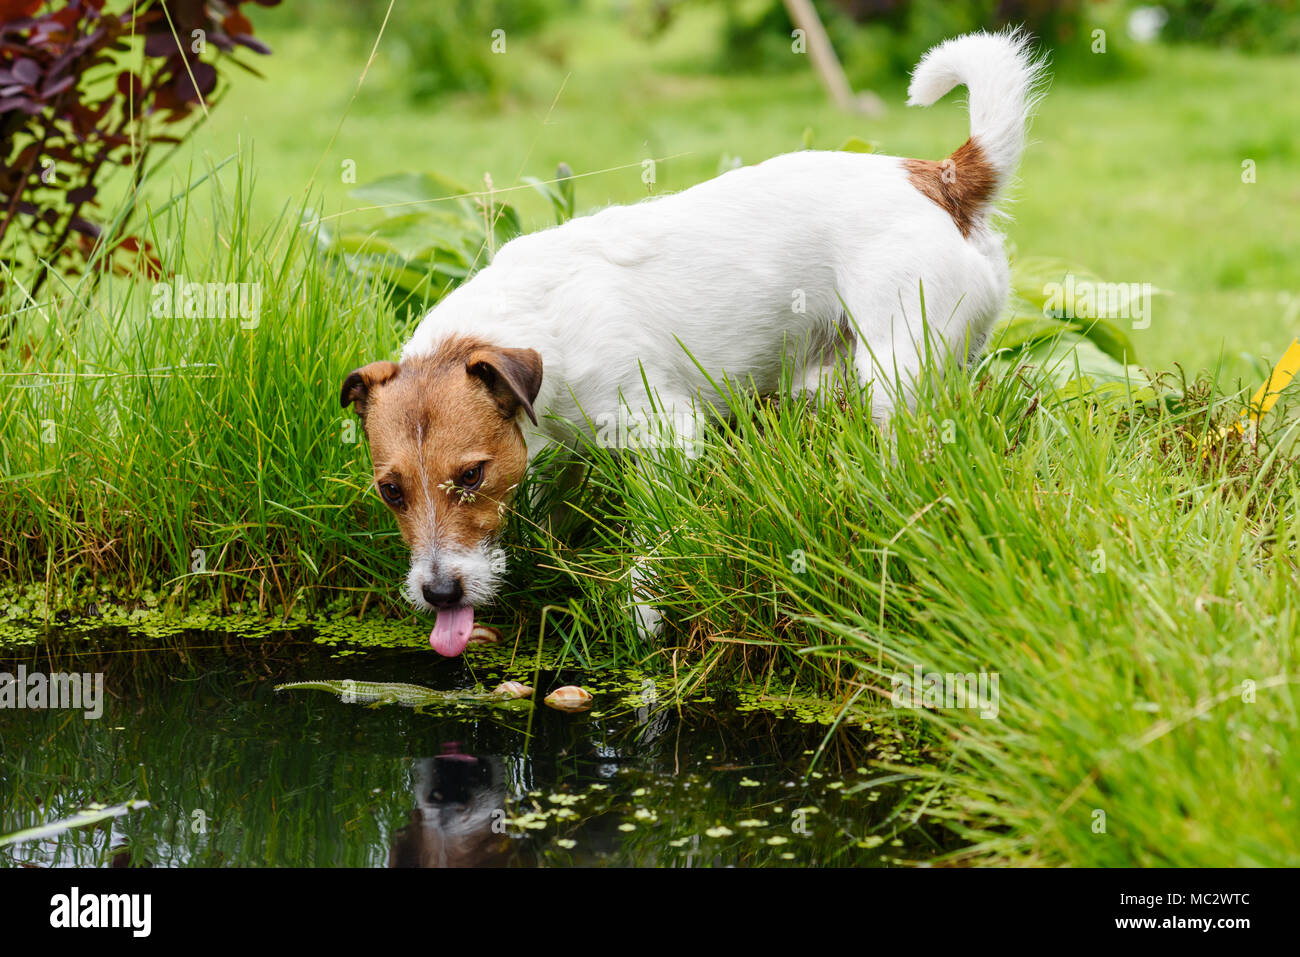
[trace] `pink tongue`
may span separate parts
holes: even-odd
[[[473,607],[467,605],[438,611],[434,627],[430,636],[430,643],[433,649],[443,656],[452,657],[461,654],[467,643],[473,627]]]

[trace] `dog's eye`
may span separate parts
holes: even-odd
[[[459,488],[463,491],[473,491],[481,485],[484,474],[484,462],[464,471],[461,475],[458,484]]]
[[[395,508],[401,507],[403,503],[403,498],[401,490],[397,485],[391,482],[384,482],[379,484],[379,489],[381,496],[387,504]]]

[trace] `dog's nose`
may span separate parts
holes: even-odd
[[[422,595],[429,604],[440,609],[457,605],[463,597],[463,590],[461,582],[458,578],[448,578],[435,582],[427,582],[422,585]]]

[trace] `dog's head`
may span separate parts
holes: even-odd
[[[537,423],[533,405],[541,385],[542,359],[534,349],[499,348],[485,342],[461,337],[444,342],[433,354],[397,362],[379,361],[353,371],[343,380],[341,405],[352,405],[362,419],[371,449],[375,489],[396,517],[412,556],[405,594],[417,608],[438,613],[430,643],[444,655],[460,654],[473,626],[473,608],[493,598],[505,563],[495,546],[507,506],[526,469],[527,450],[518,420],[521,412]]]

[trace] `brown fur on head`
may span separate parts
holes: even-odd
[[[536,422],[533,406],[541,383],[542,363],[539,353],[528,349],[503,349],[477,339],[458,337],[447,340],[431,355],[408,359],[402,363],[376,362],[351,372],[342,385],[342,406],[353,405],[362,418],[371,449],[375,486],[395,516],[413,556],[406,591],[412,603],[427,610],[486,601],[494,593],[502,562],[494,560],[492,545],[503,522],[504,510],[523,476],[528,454],[517,418],[521,410]]]

